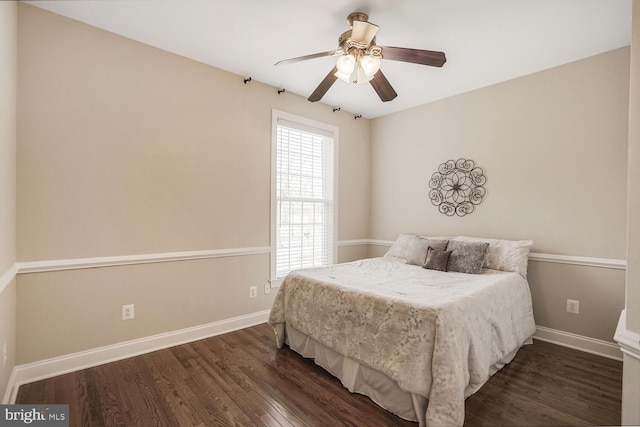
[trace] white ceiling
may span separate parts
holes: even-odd
[[[370,85],[350,85],[338,80],[320,102],[369,118],[373,118],[535,72],[628,45],[631,31],[631,0],[204,0],[50,0],[24,2],[168,51],[280,88],[285,88],[287,93],[297,93],[307,98],[333,66],[336,58],[328,57],[274,66],[278,60],[336,49],[338,36],[349,28],[346,18],[351,12],[360,11],[369,14],[369,21],[379,26],[376,44],[444,51],[448,62],[441,68],[383,60],[382,69],[399,96],[391,102],[382,103]]]

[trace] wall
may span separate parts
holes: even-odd
[[[623,316],[619,325],[616,337],[625,349],[623,375],[622,418],[623,425],[640,425],[640,219],[640,168],[637,163],[640,156],[640,6],[640,0],[633,0],[632,27],[629,114],[628,165],[627,250],[628,264],[626,280],[626,322]],[[631,339],[622,340],[620,335],[625,336]]]
[[[17,2],[0,2],[0,73],[0,399],[6,389],[11,372],[15,364],[16,334],[16,288],[15,284],[16,258],[16,91],[17,77],[16,73],[17,59]],[[4,360],[4,348],[8,359]]]
[[[637,161],[640,157],[640,51],[640,0],[634,0],[633,7],[632,45],[631,62],[629,126],[628,157],[628,236],[628,266],[626,304],[627,312],[627,329],[640,333],[640,220],[640,168]]]
[[[629,81],[629,48],[623,48],[545,71],[446,99],[372,121],[371,170],[371,239],[393,240],[402,232],[432,235],[455,235],[534,240],[533,252],[574,257],[625,259],[626,166]],[[617,320],[624,303],[624,270],[531,261],[529,279],[534,301],[534,312],[539,326],[612,342]],[[448,217],[440,214],[428,199],[428,180],[441,162],[462,157],[472,159],[487,172],[487,196],[474,213],[465,217]],[[576,316],[565,312],[566,298],[580,299],[580,314]],[[383,247],[374,246],[371,254],[376,255],[383,251]]]
[[[277,95],[276,89],[255,81],[245,85],[239,76],[182,58],[20,3],[19,11],[18,212],[18,258],[27,268],[18,277],[18,364],[30,362],[269,309],[274,294],[248,300],[247,286],[261,285],[268,279],[269,195],[270,120],[272,107],[340,126],[339,215],[340,262],[384,253],[385,246],[363,246],[362,239],[394,240],[398,233],[459,234],[534,240],[537,253],[625,260],[626,144],[629,50],[623,49],[374,120],[359,120],[291,94]],[[610,342],[624,298],[624,270],[536,261],[530,262],[530,278],[537,323],[541,326]],[[460,157],[472,158],[488,172],[488,197],[475,213],[462,219],[440,216],[426,198],[428,178],[441,162]],[[174,257],[180,261],[82,268],[123,258],[150,259]],[[121,304],[136,303],[136,320],[128,322],[119,321]],[[580,316],[564,313],[565,298],[580,299]],[[13,280],[2,297],[14,308],[16,287]],[[225,255],[181,260],[194,252]]]
[[[305,98],[287,93],[278,96],[276,88],[254,81],[244,85],[243,78],[20,3],[19,9],[18,114],[18,259],[31,269],[18,277],[18,363],[22,364],[119,342],[208,323],[270,309],[274,293],[249,300],[248,287],[256,284],[261,292],[269,272],[270,181],[271,112],[274,108],[339,126],[339,240],[356,241],[369,237],[369,122],[355,119],[348,112],[333,113],[330,106],[309,103]],[[179,261],[85,268],[94,256],[108,263],[109,259],[170,257],[176,253]],[[340,262],[367,252],[364,244],[340,248]],[[121,305],[135,303],[135,320],[124,322],[120,320]],[[181,259],[195,253],[205,259]]]

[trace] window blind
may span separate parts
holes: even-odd
[[[276,257],[276,278],[284,277],[291,270],[309,267],[329,265],[333,258],[333,196],[333,177],[334,141],[329,132],[278,118],[276,136]]]

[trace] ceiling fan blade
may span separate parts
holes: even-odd
[[[373,77],[373,78],[370,82],[372,86],[382,101],[385,102],[393,100],[397,95],[397,94],[387,79],[384,75],[380,69]]]
[[[276,66],[285,63],[298,62],[306,60],[318,58],[322,57],[338,55],[336,49],[331,51],[312,54],[298,57],[282,60],[274,64]]]
[[[312,102],[319,101],[325,94],[337,79],[335,73],[339,70],[334,66],[332,70],[327,75],[309,97],[308,100]]]
[[[442,67],[446,61],[446,57],[444,52],[405,48],[397,47],[379,46],[382,50],[382,55],[383,59],[386,59],[398,61],[407,62],[438,67]]]
[[[366,44],[364,45],[369,45],[375,36],[378,31],[379,27],[366,21],[353,21],[351,39],[356,42]]]

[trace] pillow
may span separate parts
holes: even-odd
[[[447,240],[435,240],[424,238],[419,236],[415,236],[410,245],[407,254],[407,259],[406,257],[407,264],[414,265],[424,266],[427,255],[428,248],[431,247],[440,250],[446,250],[448,242]]]
[[[389,250],[385,253],[384,257],[392,257],[401,259],[406,261],[409,248],[413,240],[417,236],[408,234],[400,234]]]
[[[485,268],[510,272],[516,272],[525,278],[527,277],[528,255],[533,244],[533,240],[508,240],[490,239],[462,236],[458,236],[453,240],[472,242],[484,242],[489,244],[485,264]]]
[[[443,271],[447,271],[447,267],[451,251],[435,249],[433,247],[429,246],[427,251],[426,260],[424,264],[424,268],[427,269]]]
[[[482,272],[486,257],[489,243],[483,242],[472,242],[452,240],[448,242],[447,251],[451,251],[448,264],[448,271],[452,271],[473,274],[478,274]]]

